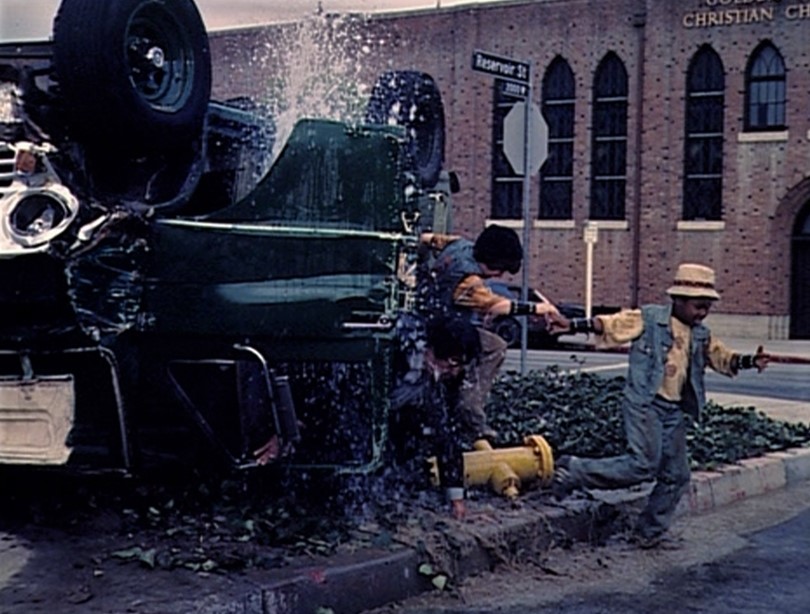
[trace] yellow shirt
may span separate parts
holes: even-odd
[[[469,275],[460,282],[453,293],[453,298],[456,305],[480,312],[488,312],[493,305],[508,299],[492,291],[489,286],[485,283],[483,278],[477,275]]]
[[[657,394],[671,401],[680,401],[682,388],[687,379],[691,340],[691,328],[676,318],[671,316],[670,325],[673,335],[673,344],[666,358],[663,382]],[[621,311],[615,314],[597,316],[603,327],[603,331],[599,338],[599,345],[603,347],[614,347],[634,340],[642,334],[644,327],[641,309]],[[707,358],[707,365],[718,373],[731,376],[736,374],[731,364],[735,353],[714,337],[710,337]]]

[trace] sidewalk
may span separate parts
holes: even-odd
[[[575,498],[559,503],[552,500],[546,489],[537,488],[520,495],[515,504],[483,497],[468,502],[469,518],[461,524],[445,516],[422,518],[422,539],[393,551],[361,551],[344,561],[333,560],[299,569],[282,578],[269,579],[225,611],[255,614],[288,614],[311,613],[323,608],[336,614],[355,614],[435,589],[431,581],[435,576],[418,571],[428,562],[433,568],[433,573],[446,574],[454,581],[460,581],[530,552],[546,552],[550,546],[575,540],[599,543],[614,532],[623,530],[650,489],[634,489],[616,492],[592,492],[590,498]],[[700,514],[745,498],[763,494],[810,478],[810,451],[810,447],[769,454],[711,471],[693,473],[689,494],[683,498],[677,511],[677,515]],[[708,397],[719,405],[753,407],[778,420],[810,423],[810,407],[807,403],[760,397],[715,393]],[[810,342],[777,341],[765,344],[766,352],[810,358]],[[749,353],[756,349],[757,342],[747,339],[731,339],[724,342],[733,349]],[[214,611],[200,608],[199,612],[222,612],[221,602]]]

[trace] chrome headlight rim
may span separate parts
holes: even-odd
[[[12,195],[6,200],[3,217],[3,229],[6,236],[19,246],[26,248],[33,248],[44,245],[63,233],[75,218],[79,207],[78,201],[68,189],[60,185],[46,185],[41,187],[31,187]],[[28,205],[27,201],[36,200],[49,201],[59,218],[55,224],[38,232],[20,228],[14,219],[20,214],[21,208]]]

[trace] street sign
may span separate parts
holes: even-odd
[[[526,133],[525,114],[526,102],[519,102],[514,105],[504,119],[504,132],[503,151],[514,171],[518,175],[523,175],[526,166],[524,163],[525,139],[528,138],[529,146],[529,155],[528,174],[532,175],[538,172],[548,155],[548,127],[538,107],[534,102],[530,104],[528,133]]]
[[[496,83],[498,86],[500,92],[505,96],[524,100],[528,97],[529,87],[527,84],[520,83],[513,81],[500,79],[496,79]]]
[[[477,71],[494,75],[501,78],[524,83],[529,83],[530,77],[530,64],[509,58],[502,57],[481,51],[474,51],[472,58],[472,68]]]

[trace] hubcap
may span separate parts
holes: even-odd
[[[130,81],[133,87],[152,107],[163,111],[172,112],[182,109],[191,94],[194,76],[195,60],[188,35],[173,16],[156,3],[149,3],[133,14],[126,31],[126,56]]]

